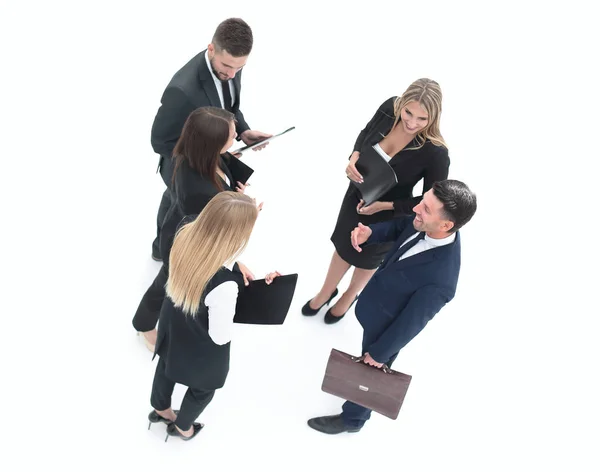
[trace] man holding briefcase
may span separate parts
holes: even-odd
[[[384,364],[390,366],[402,348],[423,329],[426,325],[455,294],[460,268],[460,236],[458,230],[472,218],[477,208],[476,197],[464,183],[454,180],[444,180],[434,184],[431,190],[425,193],[421,202],[413,208],[415,215],[373,225],[369,227],[359,224],[350,235],[353,247],[360,253],[362,245],[395,241],[393,248],[388,254],[359,297],[355,311],[358,320],[364,329],[362,351],[364,362],[380,369]],[[341,414],[312,418],[307,422],[310,427],[324,433],[358,432],[370,417],[372,410],[347,400],[343,405]]]

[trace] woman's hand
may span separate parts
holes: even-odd
[[[389,210],[393,210],[393,204],[390,202],[382,202],[378,201],[374,202],[368,206],[364,206],[364,200],[361,199],[357,207],[357,213],[361,215],[372,215],[381,211]]]
[[[355,165],[359,157],[359,152],[355,151],[351,156],[350,161],[346,169],[346,176],[351,180],[358,183],[363,183],[363,178],[356,168]]]
[[[249,281],[251,281],[255,280],[254,274],[248,269],[249,268],[240,262],[238,260],[237,262],[239,269],[243,276],[244,282],[244,283],[247,287],[249,285]]]
[[[271,284],[274,278],[275,278],[282,275],[277,271],[269,273],[265,277],[265,281],[267,285]]]
[[[257,205],[257,208],[259,212],[262,211],[263,206],[264,202],[261,202],[261,203]],[[256,206],[256,198],[253,198],[253,200]]]
[[[237,180],[237,184],[236,191],[241,193],[245,193],[246,186],[247,187],[251,185],[248,183],[244,185],[244,184],[238,181]]]

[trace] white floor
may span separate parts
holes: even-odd
[[[593,173],[597,153],[581,149],[582,137],[598,135],[589,113],[597,109],[592,64],[592,16],[573,3],[540,7],[532,2],[494,5],[380,2],[340,7],[324,2],[269,5],[259,2],[215,3],[207,12],[203,2],[47,2],[7,7],[2,30],[5,57],[2,120],[5,165],[2,232],[5,248],[3,371],[3,448],[8,471],[62,467],[68,470],[177,470],[399,470],[414,471],[599,470],[593,447],[597,443],[597,305],[588,301],[597,285],[594,245],[584,238],[597,225]],[[248,250],[241,259],[260,277],[272,270],[300,274],[296,294],[285,325],[278,327],[235,326],[230,377],[200,419],[207,427],[190,444],[174,438],[164,443],[164,424],[147,430],[150,390],[155,364],[130,324],[140,298],[160,267],[149,258],[162,187],[149,134],[163,89],[175,71],[207,45],[218,22],[229,16],[243,16],[255,31],[255,46],[243,74],[242,108],[251,127],[275,133],[294,125],[298,129],[243,159],[255,170],[250,193],[265,204]],[[309,417],[339,412],[342,401],[319,390],[331,347],[359,354],[361,331],[352,311],[338,325],[326,326],[321,315],[305,319],[299,310],[321,285],[333,248],[329,238],[347,184],[343,170],[358,134],[384,99],[401,93],[419,76],[438,80],[445,96],[441,130],[450,147],[450,177],[466,181],[479,196],[479,211],[462,233],[463,263],[457,296],[400,355],[394,367],[414,377],[399,418],[396,422],[375,414],[360,434],[327,437],[306,426]],[[565,139],[563,126],[577,129],[573,140]],[[568,246],[573,231],[582,231],[582,238]],[[173,405],[178,406],[184,389],[177,387]],[[562,222],[572,212],[582,215]]]

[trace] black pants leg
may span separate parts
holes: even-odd
[[[214,396],[215,390],[203,390],[189,387],[184,397],[175,423],[177,427],[184,431],[189,430],[194,422],[210,402]]]
[[[160,311],[166,294],[165,289],[165,285],[168,279],[168,264],[163,264],[158,274],[150,286],[145,293],[140,303],[132,321],[134,328],[138,331],[143,332],[150,331],[156,327],[160,315]]]
[[[162,358],[159,358],[153,382],[151,397],[151,403],[152,407],[159,411],[164,411],[171,407],[171,400],[175,384],[176,383],[167,378],[165,371],[165,363]]]

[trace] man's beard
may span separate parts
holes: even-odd
[[[212,71],[214,74],[218,79],[223,81],[228,80],[228,78],[227,76],[223,77],[224,74],[222,74],[219,72],[214,68],[213,59],[209,59]]]

